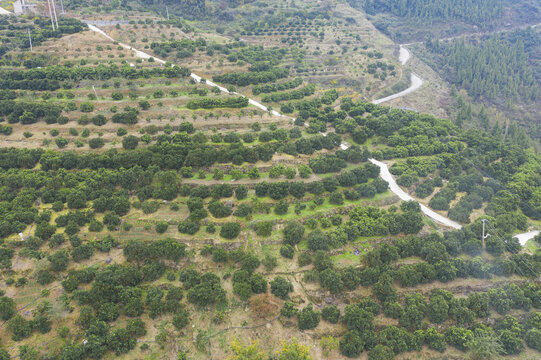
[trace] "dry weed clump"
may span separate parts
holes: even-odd
[[[280,308],[281,301],[271,294],[266,293],[252,296],[249,300],[249,306],[252,312],[252,316],[256,318],[263,319],[268,319],[277,316]]]

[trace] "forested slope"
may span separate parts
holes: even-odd
[[[486,128],[490,120],[485,109],[491,108],[504,114],[512,123],[520,125],[530,137],[536,141],[541,138],[537,108],[540,99],[541,69],[540,61],[541,33],[532,27],[489,36],[463,38],[450,41],[427,40],[423,46],[416,46],[417,54],[446,80],[458,89],[465,89],[473,102],[485,105],[477,116],[481,127]],[[456,119],[461,124],[470,125],[475,124],[462,99],[458,99]]]
[[[484,24],[502,16],[505,0],[456,0],[452,1],[446,0],[364,0],[363,7],[368,14],[374,15],[381,12],[387,12],[400,17],[404,17],[410,19],[420,19],[427,22],[443,20],[461,20],[471,24]]]
[[[429,39],[427,43],[428,49],[437,54],[441,67],[441,71],[451,83],[465,88],[472,97],[478,100],[482,97],[502,103],[506,100],[521,100],[527,102],[536,101],[539,95],[539,79],[535,79],[532,61],[525,51],[524,43],[520,40],[511,42],[496,38],[492,38],[487,41],[479,43],[456,40],[450,44],[441,46],[436,42],[432,43]],[[541,39],[538,34],[537,39]]]
[[[538,24],[541,11],[541,4],[533,0],[521,0],[517,1],[503,0],[457,0],[439,0],[435,1],[425,0],[348,0],[351,6],[363,10],[371,16],[375,26],[398,42],[424,41],[428,36],[435,35],[438,39],[462,34],[492,31],[529,24]]]

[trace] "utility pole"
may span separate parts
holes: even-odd
[[[60,0],[61,4],[62,15],[65,15],[64,7],[63,2],[63,0]]]
[[[27,29],[28,31],[29,41],[31,53],[33,51],[32,46],[31,32],[29,28]]]
[[[97,100],[98,96],[98,95],[95,89],[94,85],[92,85],[92,88],[95,94]]]
[[[52,10],[50,0],[47,0],[49,11],[50,16],[52,25],[53,31],[55,30],[55,26],[53,18]]]
[[[59,28],[57,16],[56,9],[56,5],[54,1],[55,0],[51,0],[53,7],[53,11],[56,24],[56,28],[58,29]]]
[[[488,220],[486,219],[482,219],[482,246],[484,251],[486,249],[485,240],[487,238],[491,235],[489,234],[485,234],[485,222]]]
[[[169,14],[168,7],[166,4],[166,8],[167,18],[169,21]]]

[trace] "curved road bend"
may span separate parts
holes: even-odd
[[[372,103],[379,104],[399,98],[416,91],[424,84],[424,80],[420,77],[414,73],[411,73],[410,77],[410,81],[411,85],[406,89],[402,91],[380,99],[373,100]],[[408,62],[411,57],[411,53],[404,45],[400,45],[399,50],[399,61],[403,66]]]

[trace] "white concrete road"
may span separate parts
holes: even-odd
[[[380,104],[386,102],[399,98],[416,91],[424,84],[424,80],[420,77],[414,73],[411,73],[410,80],[410,86],[406,89],[398,93],[379,99],[373,100],[372,103],[376,104]],[[399,50],[399,61],[403,66],[409,61],[411,57],[411,53],[404,45],[400,45]]]
[[[414,198],[400,188],[389,171],[387,164],[381,162],[374,159],[369,159],[370,162],[376,165],[380,168],[380,175],[384,180],[388,182],[390,190],[398,196],[401,200],[406,201],[415,200]],[[422,204],[420,204],[422,212],[429,217],[439,223],[452,228],[457,229],[463,228],[460,224],[445,217],[439,214]]]
[[[402,65],[405,65],[409,60],[411,56],[410,52],[404,45],[400,45],[399,48],[399,60]]]
[[[532,239],[536,236],[540,234],[540,231],[538,230],[534,230],[536,231],[532,231],[515,235],[514,237],[518,239],[521,245],[524,246],[527,242],[528,240]]]
[[[13,15],[13,13],[9,11],[5,10],[5,9],[0,7],[0,15]]]
[[[368,160],[379,167],[380,167],[380,176],[389,183],[389,189],[398,196],[401,200],[406,201],[415,200],[414,198],[400,188],[389,171],[387,164],[373,159]],[[446,226],[456,229],[463,228],[460,224],[439,214],[422,204],[420,204],[423,213],[435,221]],[[514,235],[514,237],[518,239],[521,245],[523,246],[531,239],[540,234],[540,230],[535,230],[527,232]]]
[[[399,98],[416,91],[424,84],[424,80],[415,74],[411,72],[410,81],[411,85],[406,89],[400,92],[380,99],[374,100],[371,102],[375,104],[380,104],[386,102]]]

